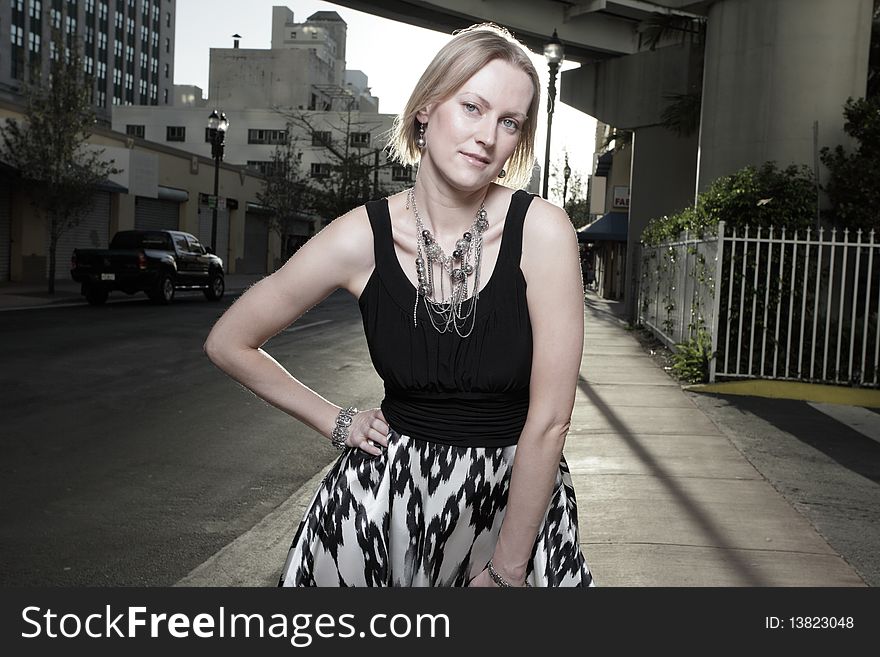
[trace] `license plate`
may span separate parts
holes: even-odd
[[[101,280],[115,280],[115,273],[102,273],[101,276]]]

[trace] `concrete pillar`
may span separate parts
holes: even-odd
[[[642,232],[650,220],[681,211],[693,203],[693,187],[696,174],[697,160],[696,156],[697,136],[681,137],[660,125],[637,128],[634,133],[631,175],[631,192],[627,246],[626,250],[624,299],[627,316],[635,321],[640,276],[639,247]]]
[[[814,166],[813,122],[818,120],[818,147],[849,143],[843,129],[843,106],[847,98],[865,96],[872,9],[872,0],[721,0],[709,8],[705,57],[697,192],[703,191],[716,179],[748,165],[757,165],[772,159],[781,167],[794,163]]]

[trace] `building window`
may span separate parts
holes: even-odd
[[[145,136],[145,125],[130,124],[126,124],[126,135],[137,137],[143,139]]]
[[[94,58],[88,55],[84,56],[84,69],[86,73],[91,76],[94,72]]]
[[[261,161],[247,160],[247,167],[257,171],[266,176],[270,176],[274,171],[274,162],[270,161]]]
[[[331,172],[331,165],[328,163],[312,163],[310,173],[311,177],[320,178],[325,178],[330,176]]]
[[[126,55],[126,62],[133,62],[134,60],[134,48],[131,46],[127,46],[125,47]]]
[[[170,12],[166,12],[166,27],[170,28],[171,26],[171,14]]]
[[[61,11],[53,7],[50,11],[50,23],[53,28],[57,29],[61,28]]]
[[[392,180],[404,182],[405,181],[411,181],[412,167],[409,165],[405,166],[395,165],[392,168]]]
[[[167,126],[166,131],[166,141],[173,142],[185,142],[185,126]]]
[[[113,70],[113,83],[117,86],[121,86],[122,82],[122,70],[117,68]]]
[[[32,19],[39,20],[41,17],[41,13],[42,9],[41,4],[41,0],[33,0],[30,4],[30,16]]]
[[[166,79],[169,78],[170,70],[170,64],[165,62],[164,67],[164,76]]]
[[[168,104],[169,93],[167,88],[163,90],[163,102],[164,104]]]
[[[29,47],[30,51],[35,53],[39,53],[40,49],[41,39],[40,35],[34,32],[29,32]]]
[[[312,133],[312,146],[325,146],[331,143],[331,131],[316,131]]]
[[[271,145],[284,144],[287,142],[287,130],[265,129],[248,129],[248,144],[267,144]]]
[[[371,142],[371,132],[351,132],[350,135],[350,146],[355,147],[368,147]]]
[[[171,42],[169,37],[166,37],[165,42],[165,51],[166,53],[170,53],[170,48]]]
[[[98,74],[97,76],[102,84],[106,81],[106,77],[107,67],[106,63],[99,61],[97,66],[97,70]]]
[[[114,54],[116,57],[121,59],[123,52],[123,44],[119,39],[114,42]]]
[[[108,16],[108,4],[105,2],[101,2],[99,5],[99,20],[107,21]]]

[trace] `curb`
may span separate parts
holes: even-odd
[[[800,382],[757,379],[753,380],[724,382],[711,384],[699,384],[683,386],[683,389],[692,392],[748,396],[845,405],[872,408],[880,408],[880,390]]]

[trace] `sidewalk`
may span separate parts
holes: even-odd
[[[75,305],[88,305],[85,299],[80,292],[80,284],[72,280],[56,280],[55,293],[50,295],[47,291],[48,282],[32,283],[0,282],[0,310],[7,310],[46,307],[54,307],[58,304]],[[225,278],[226,289],[224,294],[239,293],[268,274],[228,274]],[[120,291],[112,291],[109,296],[107,303],[136,300],[144,301],[147,297],[144,293],[128,295]],[[178,290],[175,294],[202,294],[201,291],[191,292]]]
[[[756,470],[668,375],[655,365],[617,315],[619,305],[590,294],[585,311],[586,333],[580,381],[571,426],[564,451],[576,491],[582,548],[598,586],[865,586],[864,582],[812,527]],[[183,586],[275,586],[289,546],[306,507],[328,468],[329,464],[260,523],[177,582]]]

